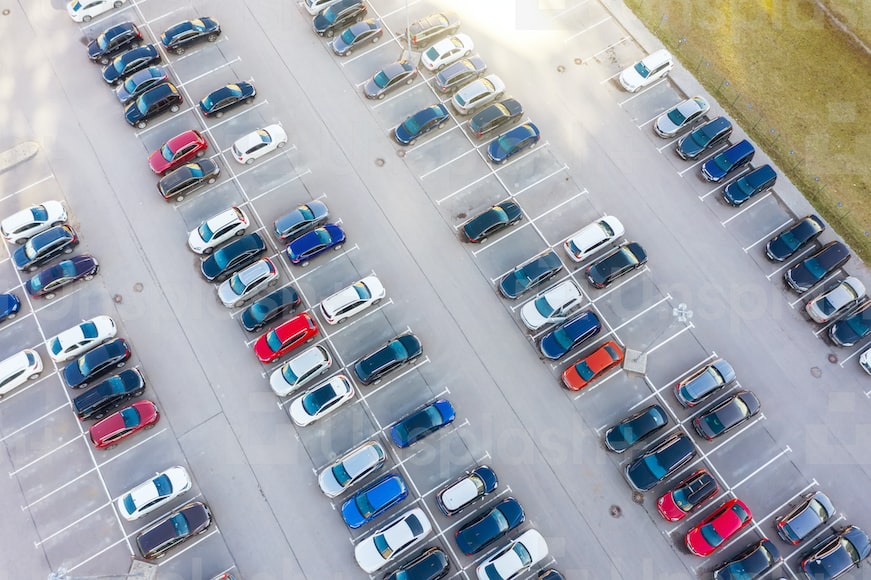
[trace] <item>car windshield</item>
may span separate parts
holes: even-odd
[[[356,38],[356,34],[353,31],[351,26],[341,34],[341,38],[344,43],[349,44],[353,43],[354,39]]]
[[[55,337],[51,342],[50,346],[50,350],[53,354],[57,355],[62,349],[61,343],[57,337]]]
[[[649,70],[643,62],[644,61],[640,61],[635,64],[634,68],[637,73],[643,78],[647,78],[651,72]]]
[[[846,323],[849,327],[857,336],[862,337],[869,333],[869,326],[860,314],[849,318]]]
[[[408,356],[408,352],[404,345],[399,341],[397,340],[390,343],[389,348],[393,355],[396,360],[405,360]]]
[[[122,74],[129,63],[123,58],[117,58],[113,63],[113,67],[118,74]]]
[[[384,534],[377,534],[373,539],[374,544],[379,553],[382,557],[385,560],[389,559],[393,553],[393,550],[390,546],[386,539]]]
[[[266,342],[270,349],[274,352],[278,352],[282,346],[282,343],[276,332],[274,330],[269,332],[266,336]]]
[[[425,55],[429,58],[430,62],[435,60],[439,57],[439,53],[435,46],[432,47],[426,51]]]
[[[201,224],[197,230],[199,235],[203,241],[208,242],[213,238],[214,234],[213,230],[209,227],[208,223],[204,222],[205,223]]]
[[[149,109],[149,104],[145,97],[147,94],[142,96],[137,100],[136,106],[137,110],[143,115],[147,113]]]
[[[135,76],[126,80],[123,85],[125,91],[129,93],[134,93],[137,87]]]
[[[168,143],[162,146],[160,150],[161,155],[167,162],[172,161],[176,153],[170,148]]]
[[[506,152],[510,152],[513,148],[517,146],[521,140],[515,136],[509,133],[506,133],[498,138],[498,146],[502,151]]]
[[[318,389],[304,396],[301,404],[308,415],[313,416],[323,409],[325,405],[331,401],[335,396],[332,386],[327,386]]]
[[[780,241],[787,246],[790,251],[794,251],[798,247],[800,242],[798,238],[796,237],[792,231],[788,231],[783,233],[780,237]]]
[[[65,261],[59,265],[61,271],[61,275],[65,277],[73,277],[77,275],[76,266],[72,261]]]
[[[717,167],[721,170],[725,172],[731,168],[733,164],[731,160],[726,154],[720,154],[714,157],[714,162]]]
[[[166,474],[163,474],[153,480],[156,489],[159,496],[163,497],[167,496],[172,493],[173,490],[171,480]]]
[[[35,259],[38,255],[38,252],[33,243],[32,244],[32,240],[28,241],[24,247],[24,252],[28,259],[31,260]]]
[[[188,535],[190,532],[189,526],[187,521],[183,514],[179,513],[172,517],[172,524],[175,531],[176,537],[182,537]]]
[[[723,538],[718,534],[713,525],[713,523],[708,523],[700,528],[700,532],[702,536],[709,545],[715,547],[719,545],[723,542]]]
[[[365,284],[361,281],[352,285],[357,294],[360,300],[367,300],[371,298],[371,293]]]
[[[411,116],[403,123],[403,127],[411,134],[413,135],[417,134],[420,130],[421,126],[416,116]]]
[[[330,24],[334,23],[338,16],[336,9],[332,6],[328,7],[323,13],[323,18]]]
[[[536,310],[542,317],[547,318],[553,314],[555,310],[551,304],[545,296],[537,298],[534,302],[534,306]]]
[[[241,296],[245,291],[246,287],[240,276],[236,274],[232,276],[229,285],[234,292],[237,296]]]
[[[106,50],[108,47],[108,41],[107,37],[105,33],[99,35],[96,41],[98,46],[101,50]]]
[[[665,469],[659,462],[658,458],[654,455],[651,455],[644,458],[643,462],[650,472],[653,477],[658,480],[664,477],[666,473]]]
[[[92,339],[97,337],[98,333],[96,325],[92,322],[87,322],[80,325],[80,330],[84,338]]]
[[[502,511],[497,509],[492,512],[492,517],[495,524],[498,530],[503,531],[509,529],[509,523]]]
[[[135,407],[129,407],[120,411],[124,424],[125,428],[130,428],[139,425],[140,421],[140,415]]]
[[[38,222],[43,222],[48,220],[48,213],[44,206],[41,205],[31,208],[31,214],[34,220]]]
[[[329,233],[325,228],[320,228],[315,230],[319,243],[323,245],[329,244],[332,241]]]
[[[686,116],[681,112],[679,108],[675,108],[666,114],[668,118],[675,126],[681,126],[686,120]]]
[[[693,142],[699,147],[705,147],[711,139],[704,131],[700,130],[698,131],[693,131],[690,136]]]
[[[595,374],[593,370],[588,366],[586,360],[582,360],[575,365],[575,369],[584,381],[590,381]]]
[[[752,195],[754,189],[752,185],[744,178],[740,178],[736,184],[737,186],[744,195],[748,196]]]
[[[73,3],[72,8],[75,11],[79,11],[82,7],[81,3],[77,0]]]
[[[862,558],[855,546],[845,538],[841,538],[841,544],[842,548],[848,553],[850,558],[853,563],[858,563]]]
[[[808,272],[812,275],[815,280],[821,278],[826,274],[826,270],[820,262],[815,258],[809,258],[803,263]]]
[[[567,331],[565,327],[561,327],[556,329],[553,333],[553,337],[557,344],[565,350],[569,350],[572,346],[574,341],[571,335]]]
[[[389,83],[391,79],[383,69],[376,74],[373,78],[374,83],[380,88],[385,88]]]
[[[687,491],[688,491],[686,487],[681,487],[673,492],[672,495],[674,502],[678,508],[686,512],[688,512],[692,508],[692,504],[689,500]]]
[[[346,485],[351,479],[350,475],[349,475],[341,462],[332,468],[332,473],[334,477],[338,483],[341,487],[345,487]]]
[[[702,418],[708,426],[712,434],[717,435],[724,431],[725,427],[722,422],[720,417],[717,413],[713,413]]]
[[[457,93],[454,97],[455,101],[461,106],[465,106],[466,102],[460,91],[460,93]]]
[[[285,380],[290,384],[294,384],[299,378],[293,371],[290,364],[284,366],[282,370],[282,375]]]
[[[623,440],[627,445],[631,445],[638,440],[638,435],[634,429],[634,425],[630,422],[619,426],[617,429]]]
[[[125,511],[129,514],[133,514],[136,510],[136,505],[131,494],[129,494],[124,497],[124,503]]]
[[[524,567],[530,565],[532,561],[532,558],[525,546],[521,542],[517,542],[513,545],[512,549],[520,560]]]
[[[364,518],[368,518],[373,514],[375,510],[369,499],[367,494],[362,494],[356,497],[355,503],[360,513]]]

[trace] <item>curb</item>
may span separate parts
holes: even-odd
[[[0,153],[0,173],[4,172],[23,162],[28,160],[35,156],[39,151],[39,144],[32,141],[26,141]]]

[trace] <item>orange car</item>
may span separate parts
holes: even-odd
[[[613,341],[608,341],[586,358],[578,360],[565,370],[562,375],[562,381],[567,389],[577,391],[583,388],[600,377],[623,361],[624,354],[620,347]]]

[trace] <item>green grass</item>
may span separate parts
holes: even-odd
[[[693,0],[627,0],[627,4],[678,58],[787,175],[826,221],[848,242],[866,263],[871,262],[871,210],[871,172],[868,161],[871,142],[867,110],[871,101],[871,58],[846,35],[828,22],[824,14],[809,0],[716,0],[704,3]],[[827,5],[858,22],[854,32],[859,36],[871,36],[861,15],[861,0],[828,0]]]

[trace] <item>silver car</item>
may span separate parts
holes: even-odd
[[[478,108],[488,104],[500,97],[504,93],[505,85],[501,78],[494,74],[492,74],[476,80],[464,86],[455,94],[451,100],[451,104],[458,113],[462,115],[466,115]]]
[[[584,303],[584,298],[578,286],[571,280],[566,280],[542,291],[522,306],[520,316],[525,326],[531,331],[535,331],[549,324],[560,323],[566,320],[567,316]]]
[[[372,441],[367,442],[353,449],[322,470],[318,477],[319,487],[324,494],[331,498],[338,496],[370,474],[380,469],[384,465],[386,457],[383,447],[379,443]]]
[[[850,307],[855,305],[865,297],[866,289],[863,283],[858,279],[851,276],[841,281],[832,289],[808,302],[805,307],[808,316],[817,323],[826,323]]]
[[[681,131],[687,128],[702,117],[709,111],[710,107],[706,100],[697,96],[688,99],[676,105],[660,116],[656,121],[654,125],[654,130],[657,135],[664,138],[671,138]]]
[[[328,351],[320,345],[316,345],[295,356],[273,372],[270,378],[270,387],[277,396],[287,396],[308,383],[316,377],[326,372],[332,366],[332,359]]]
[[[278,283],[279,274],[275,266],[269,258],[263,258],[233,275],[221,284],[218,290],[218,297],[225,307],[229,308],[242,306],[248,299],[268,287]]]

